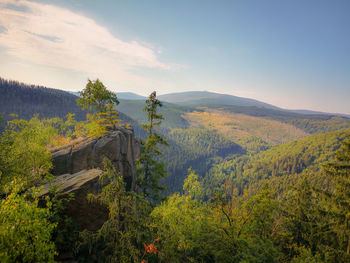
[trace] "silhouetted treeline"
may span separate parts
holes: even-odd
[[[69,112],[75,114],[77,120],[81,120],[85,119],[86,112],[83,112],[76,103],[76,99],[77,97],[67,92],[60,90],[48,88],[42,86],[28,85],[17,81],[7,80],[0,78],[0,111],[6,120],[9,114],[15,113],[19,115],[19,117],[27,119],[37,113],[42,117],[65,117]]]
[[[30,85],[16,81],[0,78],[0,112],[3,119],[0,131],[2,130],[7,121],[11,119],[10,114],[17,114],[21,118],[28,120],[35,114],[39,114],[39,118],[48,118],[57,117],[64,118],[69,113],[75,114],[75,119],[80,121],[85,119],[87,111],[83,111],[80,106],[78,106],[76,102],[77,96],[73,95],[68,92],[56,89],[48,88],[42,86]],[[143,129],[133,120],[123,113],[119,113],[119,118],[125,122],[131,124],[135,131],[136,136],[142,136],[144,133]]]

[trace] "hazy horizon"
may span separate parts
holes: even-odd
[[[99,78],[107,87],[116,92],[131,92],[144,96],[155,90],[160,94],[191,91],[207,91],[253,99],[286,109],[298,109],[335,113],[350,114],[349,100],[350,96],[350,38],[348,31],[350,24],[350,1],[301,1],[285,2],[268,0],[264,1],[163,1],[138,2],[134,1],[82,1],[60,0],[48,1],[0,0],[0,76],[7,79],[69,91],[78,91],[84,88],[88,78],[92,79]]]

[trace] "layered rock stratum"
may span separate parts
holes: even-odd
[[[61,147],[57,148],[51,150],[53,165],[52,174],[56,176],[53,181],[48,184],[44,185],[42,195],[48,194],[49,188],[53,186],[63,195],[74,193],[74,200],[69,203],[67,211],[68,215],[77,220],[82,229],[95,230],[99,228],[107,218],[107,212],[106,208],[99,205],[89,203],[86,196],[91,193],[94,194],[100,192],[102,187],[99,181],[99,176],[103,171],[103,159],[108,158],[113,164],[119,174],[123,176],[127,189],[134,191],[136,187],[136,161],[140,154],[140,140],[134,137],[133,129],[129,128],[119,127],[100,138],[81,138]]]

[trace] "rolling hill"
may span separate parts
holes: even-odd
[[[164,101],[177,104],[184,105],[189,105],[193,107],[203,106],[208,107],[228,106],[245,107],[251,107],[264,110],[268,109],[273,110],[284,112],[288,115],[305,115],[310,116],[314,115],[329,116],[339,116],[343,117],[350,118],[350,114],[330,113],[322,112],[302,109],[294,110],[285,109],[263,102],[253,99],[240,97],[227,94],[223,94],[205,91],[187,91],[189,92],[172,93],[160,95],[159,98]]]
[[[168,102],[182,105],[199,106],[208,104],[221,105],[230,105],[251,107],[255,106],[256,107],[272,109],[278,109],[278,107],[262,102],[252,99],[245,98],[224,94],[215,93],[206,91],[188,91],[190,92],[175,93],[160,95],[159,98],[160,100]]]
[[[129,92],[117,92],[116,94],[118,98],[118,99],[127,100],[143,100],[143,101],[147,99],[146,97],[139,95],[135,93]]]
[[[250,116],[242,114],[238,114],[225,111],[208,109],[207,111],[201,112],[195,111],[184,114],[184,118],[188,121],[191,128],[203,128],[216,131],[225,137],[234,141],[237,141],[251,137],[258,137],[273,145],[279,144],[307,136],[309,134],[292,125],[273,120]]]
[[[313,134],[329,132],[338,130],[342,129],[346,129],[350,128],[350,118],[345,116],[326,114],[303,114],[285,110],[278,110],[265,108],[240,106],[214,105],[216,104],[207,104],[204,106],[198,107],[195,109],[206,109],[217,110],[256,117],[260,117],[265,119],[274,120],[285,123],[290,124],[302,130],[307,133]]]

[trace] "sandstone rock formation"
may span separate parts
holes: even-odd
[[[134,137],[133,129],[118,127],[117,129],[100,138],[92,139],[85,138],[74,141],[69,144],[51,151],[53,160],[53,165],[54,167],[52,173],[57,176],[64,174],[74,174],[80,171],[96,168],[102,169],[102,162],[105,156],[112,161],[116,169],[124,178],[128,189],[135,190],[136,182],[136,160],[140,154],[140,141]]]
[[[58,176],[51,182],[43,186],[43,190],[41,191],[41,195],[47,195],[51,187],[55,187],[59,194],[65,196],[70,193],[74,193],[74,199],[67,204],[66,214],[75,220],[79,225],[79,230],[87,229],[91,231],[97,231],[108,218],[108,213],[107,208],[100,205],[100,204],[88,202],[87,195],[90,194],[96,194],[102,189],[99,180],[99,175],[103,173],[103,171],[99,169],[91,169],[89,170],[83,170],[74,174],[66,174]]]
[[[99,229],[108,216],[107,209],[98,204],[92,204],[88,202],[87,197],[89,193],[96,194],[102,189],[98,179],[102,172],[103,166],[102,162],[105,157],[112,161],[117,171],[123,176],[128,190],[135,190],[136,184],[136,160],[140,154],[140,141],[134,137],[133,130],[121,127],[118,128],[100,138],[92,139],[79,139],[67,145],[51,150],[53,161],[53,168],[52,173],[56,176],[54,180],[43,187],[42,195],[48,194],[49,187],[55,186],[64,195],[70,193],[74,193],[74,200],[69,203],[67,209],[67,214],[78,222],[81,229],[95,230]]]

